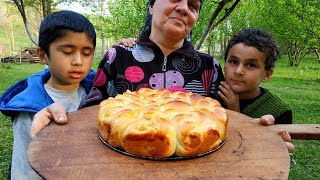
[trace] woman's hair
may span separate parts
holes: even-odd
[[[66,33],[70,31],[75,32],[82,32],[86,33],[88,37],[92,40],[94,47],[96,46],[96,33],[94,28],[92,24],[87,18],[82,15],[72,11],[60,11],[53,13],[45,17],[45,19],[41,22],[39,36],[39,42],[38,44],[41,49],[49,56],[49,45],[57,39],[63,37]]]
[[[140,28],[140,33],[138,39],[142,37],[140,36],[143,35],[143,34],[147,36],[149,36],[151,33],[151,26],[152,16],[149,11],[149,7],[152,6],[153,6],[153,5],[156,0],[148,0],[146,6],[146,12],[147,12],[145,24],[141,27],[143,28]]]
[[[237,44],[242,43],[247,46],[252,47],[253,47],[266,54],[265,69],[266,70],[270,70],[268,69],[274,68],[274,64],[276,60],[280,57],[280,52],[277,44],[269,33],[265,31],[257,29],[252,29],[248,28],[250,29],[245,29],[234,35],[229,41],[224,54],[224,60],[226,61],[230,50],[233,46]]]

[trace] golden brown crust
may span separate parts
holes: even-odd
[[[160,118],[158,119],[147,120],[145,119],[140,119],[140,120],[130,124],[123,132],[122,141],[122,145],[125,150],[132,153],[144,156],[161,158],[162,157],[167,157],[173,155],[175,151],[176,143],[176,136],[174,127],[172,123],[165,119]]]
[[[154,90],[146,88],[142,88],[133,92],[127,91],[121,95],[118,95],[114,98],[110,98],[101,102],[99,107],[98,124],[98,131],[101,137],[112,146],[122,148],[130,153],[139,155],[158,158],[168,157],[174,154],[181,156],[189,156],[201,154],[211,150],[218,146],[222,141],[226,139],[228,122],[226,111],[219,102],[213,99],[188,92],[171,92],[166,89],[162,89]]]

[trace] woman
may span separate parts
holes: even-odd
[[[190,32],[197,21],[202,3],[202,1],[196,0],[183,0],[179,1],[171,0],[152,0],[148,2],[148,13],[146,22],[139,35],[137,44],[132,49],[124,46],[117,46],[109,50],[101,61],[94,81],[94,85],[86,101],[86,106],[89,105],[97,104],[102,100],[114,95],[124,93],[127,89],[134,91],[142,87],[148,87],[153,89],[166,88],[172,91],[188,91],[217,99],[216,91],[220,81],[224,79],[221,68],[218,62],[212,57],[194,50],[193,46],[187,39]]]

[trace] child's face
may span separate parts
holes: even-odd
[[[230,50],[227,57],[225,64],[225,75],[226,83],[231,87],[233,91],[239,94],[240,99],[247,99],[255,97],[259,95],[260,93],[259,87],[261,82],[265,82],[265,81],[269,80],[273,72],[273,69],[265,70],[265,66],[266,54],[260,51],[254,47],[244,45],[242,42],[233,46]]]
[[[59,38],[52,42],[49,48],[49,56],[47,56],[41,49],[38,53],[40,58],[49,66],[50,70],[51,76],[47,83],[48,85],[57,89],[64,90],[72,90],[78,87],[80,82],[87,76],[89,72],[91,67],[94,54],[94,50],[93,41],[89,39],[85,33],[81,33],[69,31],[63,37]]]

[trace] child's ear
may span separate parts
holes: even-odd
[[[262,82],[265,82],[269,80],[269,78],[270,80],[274,71],[274,69],[272,68],[268,69],[270,70],[266,70],[266,72],[265,76],[262,80]]]
[[[149,14],[152,15],[153,15],[153,5],[149,5],[149,9],[148,7],[149,11]]]
[[[48,57],[46,53],[40,48],[37,48],[36,51],[38,56],[43,64],[48,64]]]

